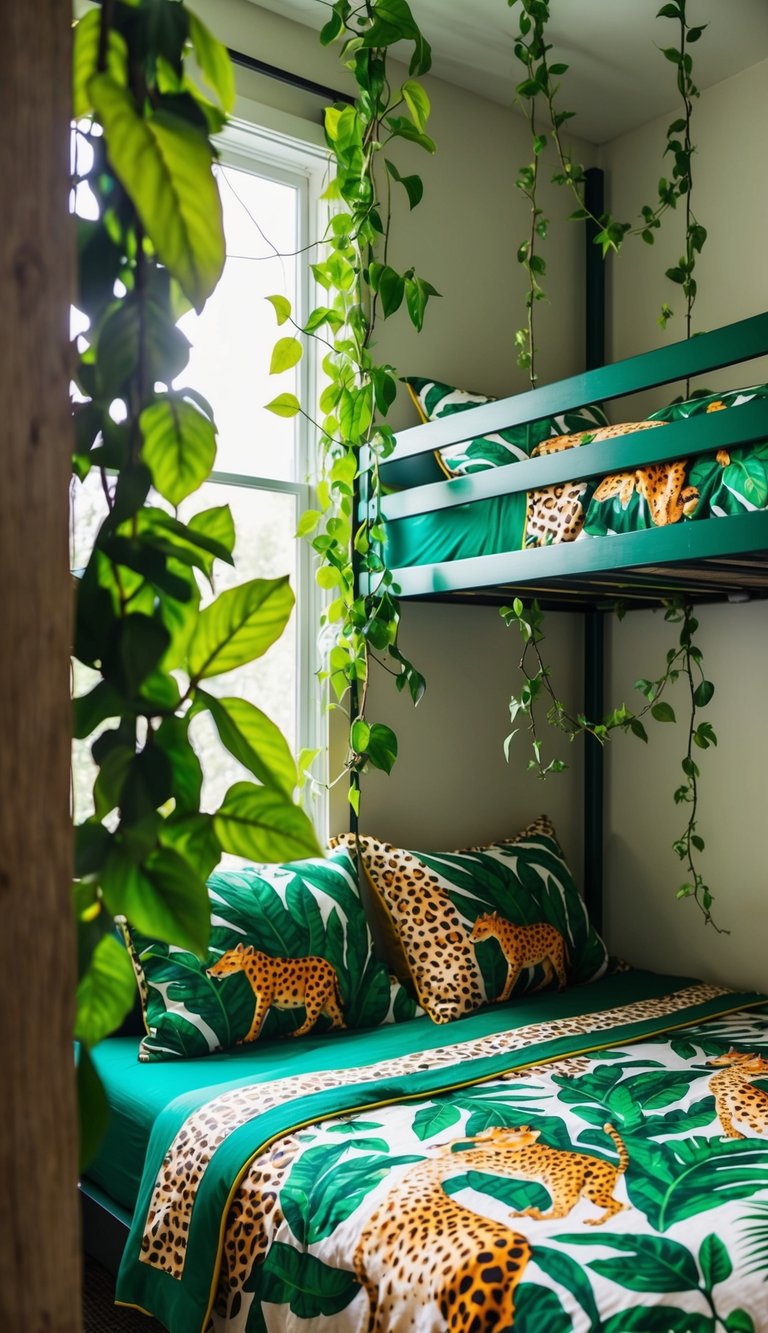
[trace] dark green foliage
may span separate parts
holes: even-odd
[[[91,323],[81,340],[75,378],[82,401],[76,404],[75,478],[99,477],[107,511],[77,585],[74,656],[101,679],[74,702],[74,734],[82,740],[104,727],[90,748],[98,770],[94,786],[94,814],[76,829],[76,910],[80,931],[77,1035],[88,1048],[117,1027],[131,1003],[127,957],[113,935],[113,917],[124,916],[151,937],[200,955],[206,952],[211,918],[205,881],[226,844],[254,859],[290,860],[319,850],[310,822],[294,801],[295,772],[283,738],[258,710],[242,701],[216,700],[199,688],[200,681],[255,659],[280,636],[294,601],[286,579],[257,580],[222,594],[201,612],[198,577],[211,581],[216,559],[231,563],[235,532],[227,507],[209,509],[185,523],[152,501],[157,494],[173,509],[208,479],[216,456],[216,430],[210,406],[193,389],[169,389],[188,361],[189,344],[175,322],[190,305],[202,310],[224,267],[224,241],[211,135],[220,129],[233,102],[234,84],[226,50],[178,0],[114,0],[87,14],[75,27],[73,68],[76,130],[98,219],[78,222],[78,305]],[[187,731],[191,711],[210,710],[226,744],[263,785],[237,783],[214,818],[200,811],[202,772]],[[87,1101],[86,1151],[93,1149],[100,1114],[95,1075],[83,1051],[79,1082]],[[192,45],[209,95],[200,95],[184,69]],[[123,420],[113,420],[115,399],[121,400]]]

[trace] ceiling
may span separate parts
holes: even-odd
[[[574,134],[599,145],[677,106],[673,67],[658,53],[657,46],[673,45],[678,26],[672,20],[655,18],[661,0],[551,0],[550,39],[554,48],[550,58],[569,63],[563,107],[577,112],[578,119],[570,124]],[[442,79],[506,105],[513,103],[513,83],[519,80],[512,46],[518,27],[520,8],[510,9],[505,0],[410,0],[412,11],[433,48],[433,72]],[[688,24],[710,24],[694,50],[696,83],[703,89],[768,57],[768,0],[687,0]],[[321,0],[251,0],[262,7],[319,30],[328,18],[328,5]]]

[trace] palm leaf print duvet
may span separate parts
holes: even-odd
[[[687,980],[631,971],[577,989],[487,1009],[439,1030],[422,1018],[390,1030],[317,1038],[297,1062],[295,1045],[285,1079],[239,1081],[173,1102],[156,1122],[118,1288],[119,1299],[157,1315],[173,1333],[265,1333],[284,1329],[302,1333],[431,1333],[435,1330],[557,1333],[764,1333],[768,1330],[768,1012],[764,998]]]

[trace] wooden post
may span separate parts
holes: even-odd
[[[0,48],[0,694],[0,1120],[0,1327],[20,1333],[78,1333],[81,1327],[77,1177],[77,1139],[72,1039],[76,957],[70,907],[71,841],[69,806],[69,667],[71,604],[68,552],[68,484],[72,443],[68,403],[68,310],[72,289],[72,229],[68,215],[71,0],[9,0],[0,4],[3,26]]]

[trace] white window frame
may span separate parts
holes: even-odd
[[[308,541],[297,539],[296,638],[296,667],[298,690],[296,705],[297,749],[320,750],[312,771],[320,786],[304,788],[305,802],[322,843],[329,836],[328,763],[329,734],[326,690],[316,678],[321,665],[318,643],[321,613],[328,599],[315,580],[316,558]],[[298,204],[297,249],[308,247],[324,233],[323,211],[320,197],[327,179],[328,151],[321,145],[243,120],[232,120],[216,141],[222,163],[296,187]],[[254,475],[212,471],[209,482],[295,496],[297,522],[305,510],[316,507],[318,468],[315,429],[303,414],[297,420],[295,474],[304,481],[284,481]],[[312,410],[316,401],[320,367],[315,341],[310,339],[297,369],[297,397]],[[307,262],[299,267],[295,320],[302,325],[316,302],[317,285],[311,272],[312,252],[307,248]]]

